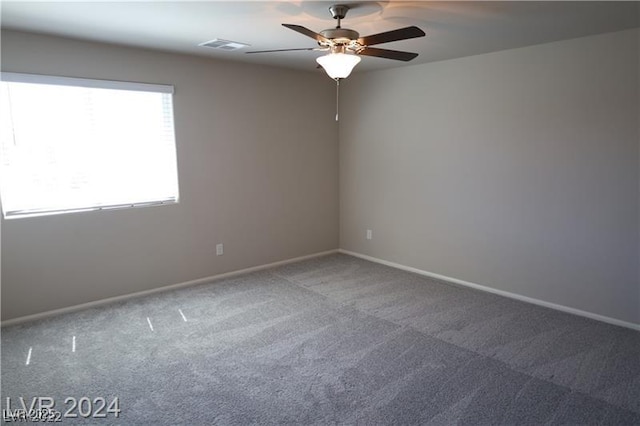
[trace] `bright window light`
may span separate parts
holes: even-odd
[[[0,85],[0,192],[4,217],[8,218],[79,211],[173,203],[178,202],[179,196],[172,99],[173,87],[170,86],[9,73],[3,73]]]

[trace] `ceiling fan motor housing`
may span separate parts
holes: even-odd
[[[349,44],[353,40],[357,40],[359,37],[359,33],[355,31],[350,29],[338,28],[332,28],[321,31],[320,34],[326,38],[333,41],[334,44],[339,45]]]

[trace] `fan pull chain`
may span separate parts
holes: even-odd
[[[336,122],[339,121],[339,83],[340,79],[336,79],[336,114],[335,118]]]

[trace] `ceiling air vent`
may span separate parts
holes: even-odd
[[[251,45],[248,44],[221,39],[214,39],[209,41],[205,42],[199,44],[199,46],[207,47],[221,50],[232,51],[240,49]]]

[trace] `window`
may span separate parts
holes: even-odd
[[[172,86],[10,73],[3,73],[0,85],[0,193],[4,217],[8,218],[79,211],[174,203],[179,199],[175,140],[173,123]]]

